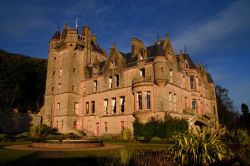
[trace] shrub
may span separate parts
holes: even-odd
[[[172,137],[173,144],[170,148],[169,151],[176,164],[181,165],[205,165],[209,164],[228,159],[232,157],[232,153],[231,153],[229,148],[222,142],[219,136],[215,133],[209,133],[205,131],[207,130],[198,130],[196,135],[190,132],[181,133],[176,135]]]
[[[134,133],[135,137],[144,136],[142,137],[149,138],[154,137],[165,138],[169,138],[173,135],[178,132],[182,133],[188,130],[188,123],[186,120],[182,119],[176,119],[169,117],[162,120],[157,120],[153,118],[148,122],[144,124],[142,124],[137,118],[134,122],[133,125],[134,129]]]
[[[28,140],[29,136],[29,133],[28,132],[24,132],[20,134],[17,134],[15,137],[15,138],[20,141],[23,141]]]
[[[130,129],[126,128],[122,130],[121,133],[121,139],[124,140],[130,140],[131,138],[131,133]]]
[[[33,139],[44,139],[46,138],[48,134],[52,133],[51,127],[50,127],[45,124],[38,124],[40,125],[32,126],[32,127],[29,132],[30,133],[30,137]]]
[[[237,129],[239,130],[235,130],[227,131],[225,135],[225,139],[227,143],[232,144],[247,145],[249,142],[249,136],[247,130],[243,129]]]
[[[8,137],[8,135],[6,134],[0,134],[0,141],[5,141]]]

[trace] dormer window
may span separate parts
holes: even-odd
[[[140,76],[144,78],[145,78],[145,68],[141,68],[143,69],[140,69]]]
[[[139,55],[139,60],[143,60],[143,56],[141,55]]]
[[[188,69],[189,68],[189,64],[187,60],[185,60],[185,68]]]

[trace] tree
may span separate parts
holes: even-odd
[[[228,90],[225,88],[220,87],[222,86],[217,85],[216,88],[216,92],[217,102],[218,112],[219,120],[220,124],[225,125],[229,128],[233,128],[237,122],[239,115],[235,110],[235,108],[232,100],[230,99]]]
[[[240,122],[242,123],[242,127],[246,128],[247,126],[249,129],[250,121],[250,115],[249,110],[247,104],[243,103],[242,102],[241,109],[242,114],[240,118],[241,121]]]

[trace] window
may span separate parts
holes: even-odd
[[[61,127],[62,129],[64,125],[64,121],[62,120],[61,120]]]
[[[125,109],[125,98],[126,97],[122,96],[120,98],[120,107],[121,113],[124,113]]]
[[[97,80],[94,80],[94,92],[98,91],[97,90]]]
[[[184,89],[186,85],[185,86],[186,82],[185,76],[184,75],[182,79]]]
[[[214,115],[216,115],[216,107],[214,105],[213,108]]]
[[[121,130],[124,130],[125,126],[124,128],[124,121],[121,121]]]
[[[52,86],[51,91],[54,91],[54,87],[53,88]]]
[[[77,72],[76,71],[75,67],[74,69],[73,67],[73,73]]]
[[[137,98],[138,106],[138,110],[141,111],[142,109],[142,92],[137,92]]]
[[[74,121],[73,124],[73,128],[77,128],[77,121]]]
[[[112,87],[112,76],[110,76],[109,79],[109,89],[113,88]]]
[[[196,104],[196,100],[194,98],[192,101],[192,109],[196,110],[196,106],[197,108]]]
[[[104,99],[104,114],[108,114],[108,99]]]
[[[108,132],[108,123],[106,122],[104,122],[105,130],[105,132]]]
[[[191,89],[195,89],[195,83],[194,76],[192,74],[190,77],[190,87]]]
[[[89,102],[86,102],[86,114],[89,114]]]
[[[77,115],[79,114],[79,105],[76,101],[74,104],[74,114]]]
[[[176,104],[176,94],[174,92],[174,99],[173,99]]]
[[[75,91],[75,87],[76,86],[72,85],[72,91]]]
[[[169,101],[172,101],[172,92],[169,92]]]
[[[173,71],[174,70],[170,69],[170,83],[173,83]]]
[[[119,80],[119,75],[115,75],[116,87],[119,87],[120,79]]]
[[[116,111],[116,98],[112,98],[112,111],[115,115]]]
[[[140,76],[144,78],[145,76],[145,69],[143,68],[141,69],[140,70]]]
[[[57,103],[57,110],[59,116],[60,113],[60,103]]]
[[[189,107],[188,106],[188,104],[187,97],[184,98],[185,104],[185,108]]]
[[[95,101],[92,101],[91,103],[92,109],[92,113],[95,113]]]
[[[55,75],[55,71],[54,70],[52,75],[54,76]]]
[[[113,65],[115,68],[117,63],[115,59],[113,62]]]
[[[62,71],[63,71],[61,67],[59,71],[59,76],[62,76]]]
[[[57,103],[57,108],[59,111],[60,107],[60,103]]]
[[[61,83],[59,83],[58,85],[59,91],[61,88]]]
[[[54,63],[56,61],[56,57],[54,57]]]
[[[145,92],[146,108],[148,110],[152,109],[151,108],[151,93],[152,92],[149,91]]]

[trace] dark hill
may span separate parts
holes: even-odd
[[[47,60],[43,59],[35,58],[17,54],[9,53],[3,50],[0,50],[0,112],[12,111],[17,108],[21,112],[26,112],[29,110],[35,112],[39,110],[43,104],[43,97],[45,89],[46,72],[47,64]]]

